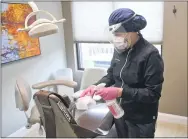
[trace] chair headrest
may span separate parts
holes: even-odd
[[[15,94],[16,108],[19,108],[21,112],[22,111],[26,111],[28,110],[30,101],[32,96],[32,92],[30,87],[28,83],[22,78],[21,77],[16,80],[15,90]]]

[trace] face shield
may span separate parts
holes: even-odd
[[[109,26],[105,29],[105,34],[107,35],[108,39],[109,42],[113,44],[116,50],[120,53],[123,51],[125,51],[125,50],[130,44],[130,42],[128,32],[123,26],[123,24],[127,23],[129,21],[136,16],[136,14],[134,15],[125,21],[121,22],[120,23]]]

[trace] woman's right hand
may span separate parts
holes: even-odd
[[[84,90],[80,96],[80,97],[89,96],[93,96],[95,93],[96,89],[96,85],[92,85],[90,86],[86,89]]]

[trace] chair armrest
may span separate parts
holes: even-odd
[[[77,86],[77,82],[65,80],[50,80],[48,81],[42,82],[32,85],[32,88],[35,89],[42,89],[49,86],[58,85],[65,85],[65,86],[73,88]]]

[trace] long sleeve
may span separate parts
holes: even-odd
[[[115,54],[113,54],[113,57],[111,61],[111,64],[107,71],[107,75],[106,75],[103,77],[96,83],[93,85],[97,85],[101,83],[105,83],[107,85],[104,87],[108,87],[111,86],[115,84],[115,81],[113,77],[113,69],[115,62],[114,64],[114,59],[115,55],[114,57]]]
[[[122,97],[126,100],[133,100],[137,102],[148,103],[154,103],[159,100],[160,96],[161,98],[162,85],[164,80],[163,76],[164,68],[164,64],[162,59],[158,52],[153,52],[149,57],[147,61],[145,69],[144,80],[145,88],[131,88],[130,86],[126,85],[123,87]]]

